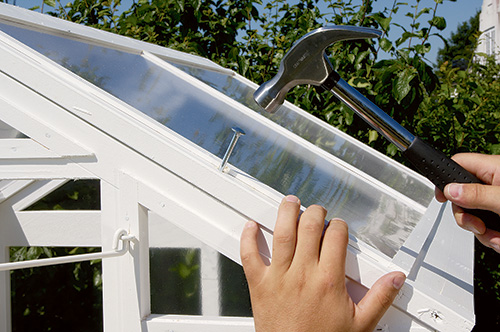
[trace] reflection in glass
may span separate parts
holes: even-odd
[[[221,291],[220,306],[221,316],[252,317],[250,298],[248,286],[243,270],[243,267],[222,255],[219,255],[219,288]]]
[[[376,179],[411,198],[420,204],[428,206],[433,196],[433,192],[429,190],[429,186],[423,183],[410,172],[388,163],[386,159],[381,159],[381,155],[374,155],[374,151],[366,147],[362,147],[358,144],[353,144],[354,138],[349,141],[334,131],[332,127],[324,123],[319,124],[318,121],[312,121],[306,117],[305,112],[283,105],[275,114],[270,114],[257,105],[253,98],[254,88],[245,81],[236,76],[229,75],[211,70],[180,64],[172,63],[178,68],[199,79],[212,87],[269,119],[335,156],[352,165]]]
[[[331,154],[324,153],[299,139],[292,139],[256,113],[229,103],[215,92],[209,94],[204,83],[193,84],[168,65],[160,67],[139,55],[59,37],[0,24],[1,29],[85,79],[141,111],[204,149],[221,158],[232,136],[231,127],[240,127],[247,133],[239,142],[229,162],[251,176],[282,193],[299,195],[304,205],[321,204],[329,210],[328,218],[339,217],[347,221],[351,230],[360,239],[374,246],[387,255],[392,257],[408,236],[421,217],[433,194],[433,190],[406,170],[387,161],[346,136],[337,135],[329,128],[293,110],[279,113],[275,116],[263,115]],[[260,112],[253,101],[251,88],[235,77],[187,66],[185,70],[245,105]]]
[[[155,214],[150,212],[148,219],[150,253],[151,309],[153,314],[183,314],[213,316],[251,316],[249,293],[242,267],[206,245],[169,221]]]
[[[176,314],[201,315],[200,262],[200,250],[192,248],[150,248],[150,260],[151,312],[158,314]]]

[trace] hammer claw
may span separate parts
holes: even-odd
[[[369,38],[380,37],[382,33],[378,30],[370,28],[349,26],[327,26],[315,30],[307,34],[298,40],[287,53],[282,60],[277,74],[273,79],[261,85],[254,95],[256,102],[269,112],[274,113],[284,101],[286,95],[291,88],[297,85],[308,84],[319,86],[323,84],[333,70],[333,68],[325,52],[327,47],[336,42],[344,40],[365,39]]]

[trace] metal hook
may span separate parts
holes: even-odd
[[[129,234],[126,230],[120,229],[115,232],[113,239],[113,251],[64,256],[59,257],[39,259],[5,263],[0,264],[0,271],[6,271],[24,268],[28,268],[52,265],[85,261],[101,259],[121,256],[127,253],[129,249],[130,242],[136,239],[134,235]],[[121,249],[117,249],[121,240],[123,243]]]

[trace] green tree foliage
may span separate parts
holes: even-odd
[[[467,60],[468,66],[465,70],[452,66],[451,62],[446,61],[439,68],[438,74],[440,81],[440,85],[429,98],[425,100],[416,117],[415,124],[418,134],[433,142],[435,146],[449,154],[461,152],[475,152],[500,154],[500,83],[497,78],[500,70],[500,65],[495,62],[493,58],[488,58],[483,65],[481,62],[472,62],[472,53]]]
[[[451,33],[451,37],[445,41],[445,47],[439,50],[437,60],[439,68],[444,62],[450,62],[453,67],[459,67],[463,70],[467,68],[469,62],[476,49],[479,33],[479,17],[480,13],[479,11],[467,21],[461,23],[457,28],[456,32]]]
[[[40,332],[57,331],[102,331],[102,292],[101,265],[100,261],[93,261],[11,271],[12,315],[12,332],[18,332],[35,330]],[[60,248],[20,247],[11,249],[11,260],[15,261],[64,256],[71,254],[80,254],[99,251],[98,248]]]

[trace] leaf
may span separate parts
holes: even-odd
[[[481,104],[481,100],[480,98],[476,96],[473,96],[469,99],[477,105],[480,105]]]
[[[41,247],[43,251],[44,254],[49,258],[51,258],[53,255],[51,251],[50,251],[48,247]]]
[[[489,147],[490,153],[496,155],[500,154],[500,144],[490,144]]]
[[[193,7],[196,13],[197,12],[200,10],[202,3],[202,1],[200,0],[192,0],[191,3],[191,4]]]
[[[404,42],[409,38],[415,37],[419,37],[419,35],[415,33],[408,32],[404,32],[400,38],[396,41],[396,45],[398,46],[402,44]]]
[[[474,88],[474,90],[477,94],[481,96],[482,95],[486,92],[485,91],[482,86],[478,85]]]
[[[29,247],[25,257],[26,260],[34,260],[39,258],[43,253],[43,249],[39,247]]]
[[[416,16],[415,18],[419,18],[420,16],[424,14],[428,14],[430,12],[430,8],[426,7],[427,8],[422,9]]]
[[[386,52],[388,52],[393,48],[392,43],[392,42],[388,40],[388,39],[384,37],[385,38],[381,38],[379,42],[380,44],[381,49]]]
[[[463,125],[465,123],[466,119],[465,115],[461,112],[457,111],[454,113],[455,117],[459,123],[459,124]]]
[[[389,156],[393,156],[396,155],[397,151],[398,151],[397,147],[393,144],[391,143],[388,147],[387,145],[386,151]]]
[[[376,13],[370,16],[381,26],[384,31],[386,31],[389,29],[390,23],[392,19],[391,17],[385,17],[385,15],[381,13]]]
[[[344,104],[341,104],[340,107],[340,111],[342,112],[343,116],[343,120],[347,125],[351,125],[353,121],[354,117],[354,113],[349,107]]]
[[[357,56],[355,62],[356,65],[358,65],[362,63],[364,59],[368,58],[370,56],[371,52],[370,50],[365,50],[367,51],[360,52]]]
[[[467,77],[467,73],[465,71],[461,70],[457,72],[458,77],[462,79],[466,79]]]
[[[410,82],[415,78],[416,74],[414,69],[410,68],[406,68],[398,74],[392,89],[394,96],[399,104],[406,97],[411,90]]]
[[[376,141],[378,138],[378,132],[375,130],[369,130],[369,136],[368,140],[369,139],[368,143],[370,144],[372,142]]]
[[[79,192],[77,191],[75,191],[71,194],[68,193],[67,196],[69,199],[74,200],[76,200],[74,201],[78,200],[79,196]]]
[[[49,6],[54,8],[56,7],[56,3],[55,0],[43,0],[43,3]]]
[[[64,208],[59,204],[55,204],[52,209],[55,210],[64,210]]]
[[[438,30],[442,30],[441,31],[445,29],[447,25],[444,17],[436,16],[431,20],[427,22],[430,22],[428,23],[434,25]]]
[[[356,88],[366,88],[371,87],[371,83],[366,79],[361,77],[353,77],[348,81],[349,85],[350,85]]]

